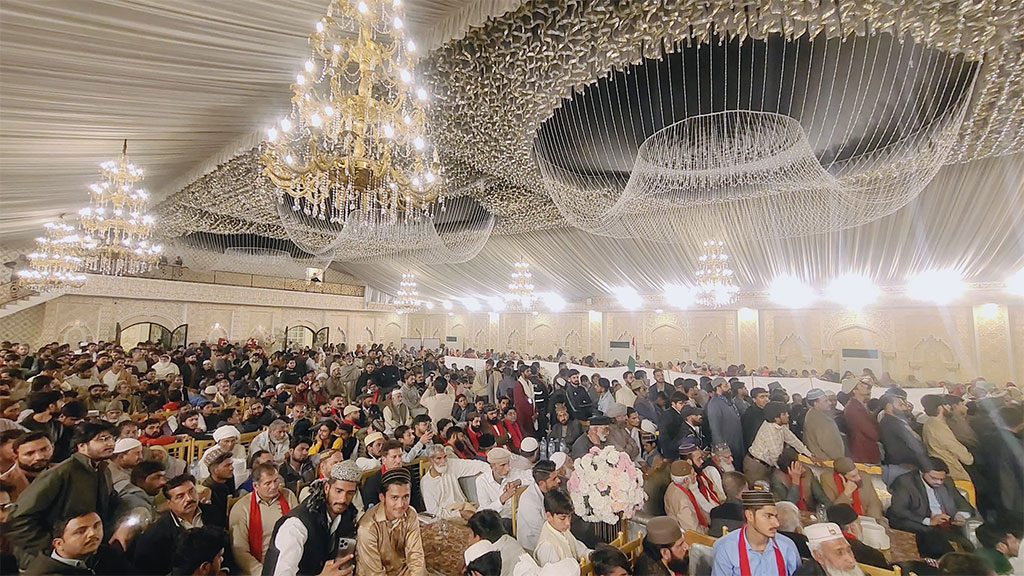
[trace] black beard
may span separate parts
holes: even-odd
[[[494,425],[498,424],[500,420],[497,418],[488,418],[488,422],[492,425]]]
[[[673,557],[672,559],[668,561],[667,566],[669,569],[676,573],[687,574],[689,573],[688,564],[689,559],[687,554],[687,557],[682,560],[679,560]]]

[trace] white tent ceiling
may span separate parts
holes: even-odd
[[[257,142],[258,133],[288,108],[289,80],[306,53],[306,36],[328,2],[324,0],[249,0],[245,2],[214,2],[194,0],[5,0],[0,6],[0,242],[11,245],[37,236],[40,225],[63,212],[74,213],[85,205],[87,185],[96,180],[98,163],[117,154],[121,138],[129,139],[129,155],[147,171],[146,187],[161,199]],[[883,283],[897,283],[910,273],[933,267],[956,267],[973,281],[998,281],[1024,264],[1024,154],[1019,153],[945,167],[917,199],[891,216],[854,229],[823,235],[767,242],[747,242],[742,230],[724,231],[742,287],[761,288],[779,273],[795,273],[817,283],[850,270],[863,272]],[[468,263],[417,269],[421,294],[438,297],[465,294],[491,294],[507,284],[514,262],[523,257],[532,264],[538,289],[558,291],[570,298],[601,295],[617,285],[632,284],[642,293],[656,293],[664,283],[691,280],[699,250],[694,246],[603,238],[563,226],[525,233],[493,236],[480,254]],[[405,0],[411,36],[431,48],[523,3],[517,0]],[[375,287],[394,293],[404,266],[335,264]],[[532,214],[516,214],[518,218],[552,221],[545,202]]]

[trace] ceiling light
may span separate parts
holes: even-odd
[[[1020,296],[1024,296],[1024,269],[1022,269],[1009,277],[1005,282],[1005,288],[1007,292]]]
[[[793,276],[786,275],[777,277],[772,283],[769,290],[769,298],[774,302],[787,308],[803,308],[813,303],[817,296],[814,290],[800,279]]]
[[[967,287],[960,273],[954,269],[945,269],[924,272],[909,278],[906,285],[906,293],[908,297],[917,300],[931,302],[940,305],[946,305],[960,298],[965,292]]]
[[[622,307],[628,310],[634,310],[640,308],[643,303],[643,299],[633,287],[627,286],[614,289],[613,292],[617,300]]]
[[[452,310],[453,307],[453,303],[449,300],[443,300],[442,303],[442,307],[446,310]]]
[[[465,297],[460,299],[467,311],[472,312],[476,312],[480,310],[482,306],[480,302],[477,298],[473,297]]]
[[[856,274],[848,274],[833,280],[825,291],[826,298],[841,305],[850,310],[861,310],[875,301],[881,292],[868,277]]]
[[[426,309],[431,310],[435,307],[435,304],[432,302],[428,301],[423,303]]]

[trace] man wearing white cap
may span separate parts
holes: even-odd
[[[110,472],[111,482],[115,491],[119,491],[123,487],[130,482],[131,476],[131,470],[142,461],[142,446],[139,440],[132,438],[122,438],[116,442],[113,454],[110,460],[108,468]]]
[[[381,453],[384,442],[384,436],[379,432],[371,432],[364,437],[364,444],[366,451],[366,455],[356,458],[356,463],[362,471],[372,470],[380,467],[381,463],[380,459],[382,455]]]
[[[806,403],[809,409],[805,417],[804,428],[804,442],[813,454],[823,460],[834,460],[846,456],[846,451],[841,432],[832,416],[832,406],[825,391],[819,388],[811,388],[806,395]]]
[[[519,487],[532,482],[530,476],[521,471],[514,471],[510,469],[511,454],[507,449],[499,447],[488,452],[487,461],[490,466],[490,472],[482,474],[476,478],[477,494],[481,510],[487,509],[499,512],[503,519],[507,519],[510,528],[513,498]]]
[[[232,454],[233,462],[241,463],[240,470],[236,467],[236,485],[243,483],[249,474],[245,468],[246,457],[245,448],[240,443],[240,431],[232,425],[225,425],[216,429],[212,436],[216,444],[206,449],[200,456],[196,477],[200,482],[209,476],[209,470],[205,463],[207,456],[216,449]],[[242,479],[238,478],[239,471],[242,475]]]
[[[798,576],[824,575],[829,576],[863,576],[863,572],[858,565],[850,545],[837,524],[831,523],[818,523],[806,527],[804,532],[808,539],[809,547],[815,562],[805,562],[794,574]]]
[[[539,452],[539,444],[535,438],[531,437],[525,437],[520,444],[520,454],[513,453],[510,465],[513,470],[519,470],[527,472],[531,471],[538,460]]]

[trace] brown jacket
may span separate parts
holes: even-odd
[[[866,477],[862,479],[863,484],[858,490],[864,516],[869,516],[880,521],[885,521],[882,504],[875,491],[870,479]],[[844,494],[837,487],[833,475],[833,470],[827,468],[819,477],[822,488],[828,498],[835,504],[852,504],[852,498]]]
[[[418,518],[412,506],[407,509],[405,516],[392,522],[387,521],[384,504],[372,507],[359,521],[357,540],[357,576],[423,576],[427,574]]]

